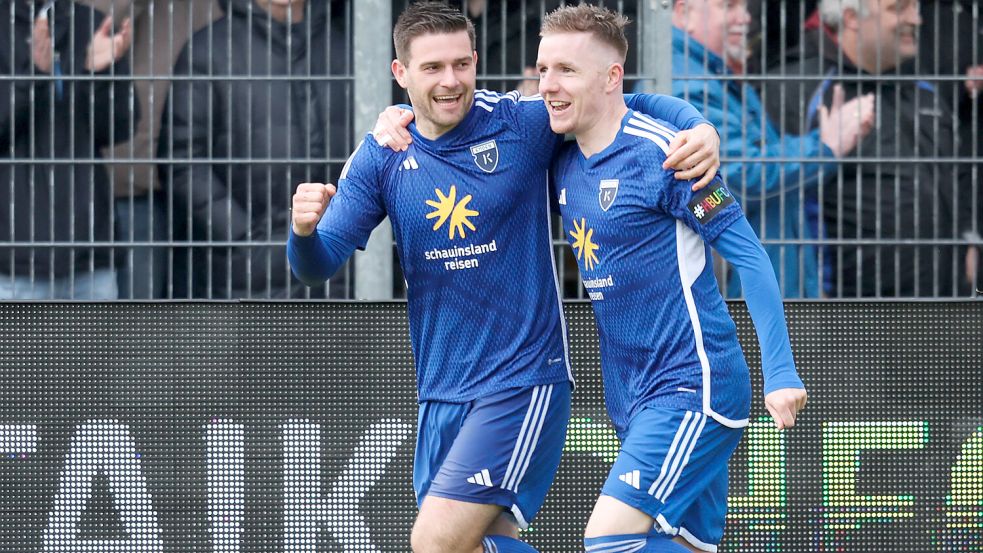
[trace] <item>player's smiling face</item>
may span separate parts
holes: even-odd
[[[593,126],[600,112],[605,93],[607,62],[608,48],[601,44],[588,33],[557,33],[544,36],[540,43],[537,67],[540,78],[539,89],[548,110],[552,130],[559,134],[580,132]]]
[[[392,69],[398,83],[407,91],[414,109],[417,127],[427,138],[435,138],[449,131],[461,122],[471,108],[476,82],[476,68],[477,54],[472,50],[469,35],[464,31],[455,33],[427,34],[414,38],[409,46],[409,52],[405,64],[399,60],[393,60]]]

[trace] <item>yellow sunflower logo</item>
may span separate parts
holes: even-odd
[[[587,229],[585,219],[581,218],[579,222],[575,220],[573,221],[575,229],[569,233],[574,240],[572,246],[576,252],[577,259],[583,261],[586,270],[591,270],[600,262],[595,252],[600,247],[592,241],[593,229]]]
[[[439,229],[450,219],[448,227],[448,238],[453,240],[456,233],[461,238],[465,238],[464,226],[473,231],[477,230],[468,217],[478,216],[480,212],[466,207],[473,197],[467,194],[459,203],[455,200],[457,195],[456,186],[452,185],[446,197],[440,189],[435,189],[438,200],[427,200],[426,204],[435,209],[427,215],[427,219],[437,219],[433,227],[434,232]]]

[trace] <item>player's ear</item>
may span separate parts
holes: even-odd
[[[395,78],[399,85],[403,88],[407,88],[406,77],[407,69],[398,58],[393,60],[391,66],[391,70]]]
[[[625,73],[624,66],[619,63],[614,63],[609,66],[607,73],[607,80],[605,88],[605,91],[609,93],[619,91],[623,86],[623,81]]]

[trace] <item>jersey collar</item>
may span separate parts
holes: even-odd
[[[476,111],[482,109],[477,107],[474,100],[469,111],[458,125],[446,133],[435,139],[430,139],[422,135],[417,128],[415,121],[410,124],[408,128],[412,135],[414,141],[420,141],[420,143],[434,150],[440,150],[449,148],[457,144],[462,136],[467,137],[471,136],[471,131],[478,116]]]
[[[590,157],[586,158],[580,149],[578,145],[574,144],[574,148],[576,152],[577,160],[581,168],[585,170],[591,170],[603,162],[619,149],[626,124],[635,112],[629,108],[621,121],[621,125],[615,139],[603,149]]]

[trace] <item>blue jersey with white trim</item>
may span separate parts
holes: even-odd
[[[736,329],[719,292],[708,244],[744,214],[719,177],[703,190],[693,193],[688,183],[675,180],[673,172],[661,168],[676,127],[629,110],[613,143],[587,160],[574,142],[563,148],[555,164],[554,181],[565,234],[572,246],[596,315],[607,406],[617,431],[624,432],[633,415],[648,405],[701,411],[728,426],[745,426],[750,408],[750,372],[737,339]]]
[[[562,139],[551,132],[543,100],[478,90],[471,111],[456,128],[435,140],[426,139],[411,125],[413,142],[405,153],[378,146],[372,136],[363,140],[344,170],[335,195],[318,225],[318,232],[330,234],[363,248],[372,230],[388,215],[393,226],[397,251],[407,284],[409,322],[421,401],[464,402],[504,390],[572,380],[565,349],[565,338],[549,228],[549,202],[547,171]]]

